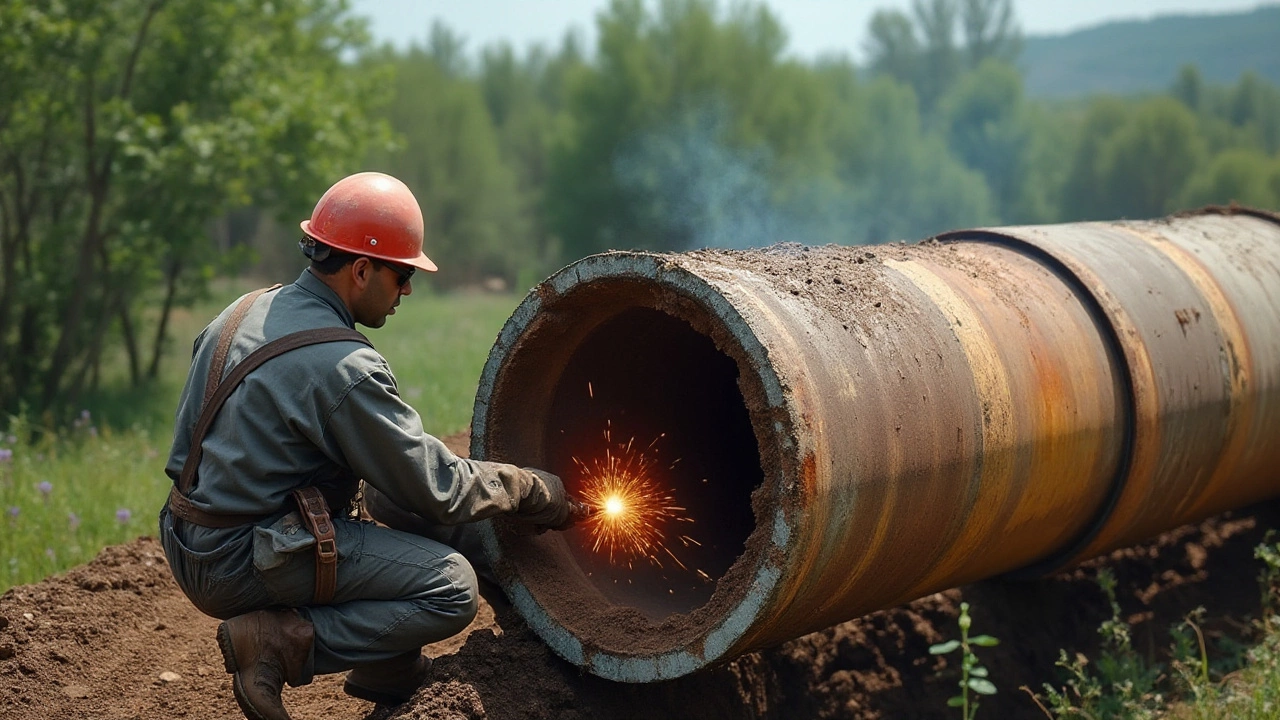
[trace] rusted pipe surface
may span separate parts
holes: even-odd
[[[486,547],[515,606],[558,654],[604,678],[637,682],[666,679],[947,587],[1018,570],[1045,571],[1098,554],[1197,518],[1280,493],[1280,224],[1245,214],[1199,214],[1146,223],[1101,223],[962,231],[922,245],[806,248],[788,244],[754,252],[704,251],[675,255],[612,252],[578,261],[535,288],[504,327],[482,375],[472,427],[473,456],[542,465],[563,475],[572,491],[580,475],[572,458],[594,451],[603,428],[643,443],[662,435],[654,472],[695,521],[687,532],[701,545],[679,548],[690,569],[612,564],[591,549],[582,530],[519,538],[490,525]]]

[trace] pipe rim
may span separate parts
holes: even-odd
[[[737,365],[740,381],[754,382],[766,407],[754,408],[744,401],[762,457],[767,443],[773,445],[775,472],[762,460],[762,482],[750,495],[756,524],[744,541],[744,549],[717,583],[714,594],[700,609],[722,597],[723,582],[744,563],[751,563],[744,583],[739,581],[726,592],[729,609],[708,626],[699,627],[682,645],[662,652],[635,654],[588,646],[538,602],[534,592],[515,572],[499,573],[502,586],[516,609],[531,627],[560,657],[605,679],[628,682],[650,682],[677,678],[719,661],[731,658],[750,647],[753,627],[760,611],[776,594],[795,540],[781,499],[797,491],[793,467],[796,448],[796,414],[790,394],[776,373],[761,333],[709,279],[686,267],[692,258],[688,253],[679,258],[655,253],[616,251],[590,256],[565,267],[532,289],[512,314],[500,332],[481,373],[472,420],[472,458],[485,459],[493,452],[488,431],[492,396],[485,393],[500,386],[501,376],[513,351],[545,309],[598,281],[643,280],[694,303],[704,315],[701,319],[672,314],[698,329],[697,321],[714,323],[722,332],[711,340]],[[482,546],[495,569],[508,559],[493,520],[480,523]]]

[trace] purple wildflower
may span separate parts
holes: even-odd
[[[41,481],[36,487],[43,497],[43,499],[47,501],[53,489],[53,487],[51,483],[47,481]]]
[[[0,448],[0,462],[6,462],[12,460],[13,453],[11,449],[4,448]]]
[[[81,523],[80,517],[75,512],[68,512],[68,525],[70,530],[73,531],[77,530]]]
[[[20,508],[16,506],[9,506],[7,510],[7,514],[11,519],[15,519],[19,516],[20,512]]]
[[[127,508],[119,508],[116,513],[116,518],[119,523],[126,524],[131,520],[131,511]]]

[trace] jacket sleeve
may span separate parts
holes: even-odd
[[[353,384],[329,416],[324,432],[356,475],[371,484],[399,506],[435,523],[450,525],[474,521],[504,514],[517,514],[536,524],[559,525],[569,516],[564,490],[559,478],[549,473],[502,463],[476,461],[457,457],[438,439],[424,432],[419,414],[401,399],[389,369],[383,364]]]

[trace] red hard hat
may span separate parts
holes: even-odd
[[[403,182],[391,176],[376,172],[362,172],[345,177],[328,189],[317,203],[309,220],[301,221],[300,226],[306,235],[336,250],[412,266],[425,271],[436,271],[437,267],[422,251],[424,228],[423,214],[413,194]]]

